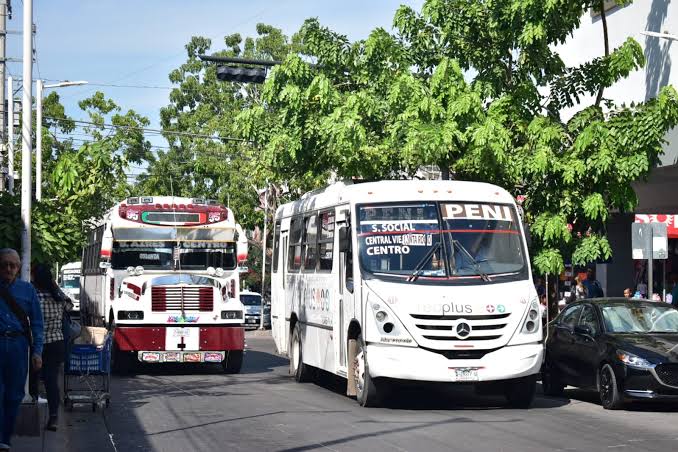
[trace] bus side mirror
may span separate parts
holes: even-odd
[[[103,261],[99,262],[99,268],[104,269],[112,268],[111,267],[111,263],[107,261]]]
[[[339,228],[339,252],[349,252],[351,248],[351,244],[350,233],[349,228],[344,226],[344,227]]]

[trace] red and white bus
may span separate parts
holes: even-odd
[[[161,196],[129,198],[115,205],[91,231],[82,257],[81,314],[86,324],[107,326],[114,331],[114,367],[122,371],[136,360],[151,363],[184,362],[220,362],[227,373],[238,373],[242,363],[244,346],[243,307],[239,299],[238,262],[245,261],[247,254],[247,240],[230,209],[210,200]]]

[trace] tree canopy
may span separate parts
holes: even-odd
[[[605,225],[612,211],[631,211],[637,202],[630,183],[644,178],[659,159],[665,134],[678,120],[678,97],[673,87],[665,87],[656,99],[630,106],[616,105],[599,94],[645,64],[641,46],[631,37],[617,48],[578,67],[567,67],[555,50],[578,26],[585,11],[603,2],[576,0],[489,0],[473,2],[462,0],[427,0],[420,12],[402,6],[394,16],[394,32],[376,28],[367,39],[354,42],[309,18],[298,33],[302,52],[289,54],[282,65],[273,70],[264,86],[260,100],[237,116],[244,137],[263,146],[262,163],[279,180],[299,179],[324,181],[331,177],[372,179],[417,177],[426,165],[437,165],[444,177],[492,182],[525,197],[524,208],[536,239],[532,259],[539,273],[560,273],[567,258],[577,265],[611,257],[611,248],[605,236]],[[565,109],[580,109],[568,119],[564,115]],[[601,40],[608,41],[601,28]]]

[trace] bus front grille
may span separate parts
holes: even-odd
[[[213,287],[202,287],[198,286],[178,287],[154,286],[151,291],[152,299],[152,312],[182,311],[182,303],[183,305],[183,311],[191,311],[208,312],[213,310]]]

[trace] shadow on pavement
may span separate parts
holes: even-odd
[[[664,412],[669,413],[678,412],[678,405],[674,402],[646,400],[648,401],[637,400],[627,402],[624,406],[623,410],[631,412]],[[599,394],[594,390],[588,390],[575,388],[565,389],[564,398],[554,398],[546,397],[546,399],[553,400],[575,400],[592,404],[597,405],[601,411],[604,411],[601,404]]]

